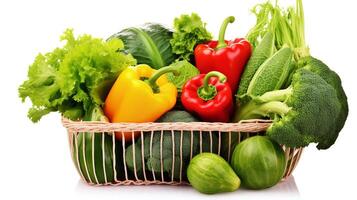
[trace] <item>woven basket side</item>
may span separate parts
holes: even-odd
[[[90,185],[146,185],[155,184],[178,185],[188,185],[185,173],[189,160],[198,153],[205,152],[211,152],[223,156],[229,163],[231,155],[236,144],[249,137],[261,134],[271,125],[271,121],[257,120],[251,120],[233,124],[215,123],[143,123],[139,124],[133,123],[119,123],[115,124],[96,122],[76,122],[64,119],[63,122],[68,131],[72,157],[74,163],[81,178]],[[302,152],[302,148],[287,148],[283,147],[287,160],[287,167],[283,178],[288,177],[292,173],[298,162]],[[121,140],[117,140],[114,134],[119,132],[131,133],[131,141],[125,142],[123,133]],[[150,159],[156,159],[156,162],[151,162]],[[139,132],[139,137],[135,137]],[[147,163],[157,163],[150,165]]]
[[[162,123],[157,123],[153,122],[147,123],[119,123],[97,122],[71,121],[63,117],[62,122],[63,126],[69,130],[72,130],[76,132],[115,132],[146,131],[169,130],[204,131],[217,131],[217,130],[229,132],[231,131],[242,132],[258,132],[265,131],[271,124],[271,120],[245,120],[238,123],[219,123],[197,122],[190,122],[186,123],[184,122]]]

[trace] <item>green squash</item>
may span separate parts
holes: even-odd
[[[108,133],[98,133],[81,132],[72,135],[72,139],[73,143],[73,158],[75,162],[77,170],[82,174],[84,179],[88,182],[91,182],[95,184],[101,184],[110,183],[114,182],[115,178],[114,160],[113,141],[114,139],[112,135]],[[84,121],[107,121],[107,119],[104,115],[102,109],[98,107],[96,107],[91,110],[89,115],[85,116]]]
[[[202,193],[208,194],[212,194],[226,192],[232,192],[238,189],[240,185],[240,180],[233,170],[230,166],[228,162],[221,157],[215,154],[211,153],[201,153],[193,158],[190,162],[187,171],[187,176],[190,183],[195,189]]]
[[[283,150],[279,144],[271,140],[265,136],[255,136],[245,140],[237,145],[232,155],[231,161],[231,165],[236,173],[241,178],[243,186],[250,189],[262,189],[271,187],[278,183],[282,178],[284,174],[286,166],[286,160],[285,155]]]
[[[79,166],[76,166],[78,170],[80,170],[87,182],[91,182],[95,184],[103,184],[111,182],[114,182],[113,151],[113,147],[112,140],[113,142],[113,137],[106,133],[82,133],[78,133],[77,138],[73,140],[75,148],[76,142],[78,146],[78,149],[74,148],[73,156],[76,162],[77,158]],[[105,155],[103,160],[103,154]]]

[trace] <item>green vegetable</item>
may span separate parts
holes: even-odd
[[[290,48],[286,47],[276,52],[273,56],[267,59],[258,69],[250,82],[247,90],[247,94],[251,96],[258,96],[263,94],[266,92],[279,89],[282,87],[289,75],[292,57],[292,52]]]
[[[201,73],[199,71],[199,70],[189,62],[185,60],[181,60],[183,61],[179,61],[172,64],[169,66],[175,66],[180,75],[176,76],[172,73],[168,73],[167,76],[170,81],[177,87],[179,93],[181,90],[183,86],[187,81]]]
[[[233,151],[235,147],[240,141],[242,139],[238,132],[222,132],[221,130],[221,149],[220,156],[224,158],[225,160],[229,161],[231,157]]]
[[[311,57],[308,57],[304,59],[299,60],[301,61],[301,67],[317,74],[322,78],[330,85],[334,88],[338,98],[341,105],[341,109],[337,117],[337,121],[335,125],[334,133],[330,134],[329,136],[331,137],[329,141],[335,141],[337,138],[339,133],[342,129],[343,128],[348,115],[348,106],[347,97],[344,91],[342,86],[340,77],[333,71],[328,68],[328,66],[321,61],[315,58]],[[319,148],[325,149],[326,147],[327,149],[330,144],[331,146],[331,142],[326,144],[321,143],[319,144]]]
[[[115,180],[126,180],[125,171],[125,167],[124,169],[125,163],[124,165],[125,161],[126,160],[122,157],[124,156],[123,151],[126,150],[122,148],[123,142],[124,141],[115,140],[115,153],[114,151],[115,159],[115,163],[116,177],[117,179]],[[128,176],[128,178],[133,178],[130,176]]]
[[[301,58],[306,57],[310,55],[309,49],[305,43],[304,13],[302,2],[302,0],[296,0],[296,8],[290,7],[285,10],[278,6],[278,1],[276,1],[275,6],[269,1],[265,3],[256,5],[252,10],[255,15],[256,15],[257,19],[256,25],[250,30],[247,36],[248,40],[255,46],[255,45],[259,44],[259,39],[263,37],[266,32],[271,32],[274,36],[274,41],[275,45],[278,50],[282,48],[287,45],[289,47],[294,50],[294,57],[297,62]]]
[[[51,52],[44,54],[39,54],[36,58],[33,64],[29,67],[28,78],[19,88],[19,94],[23,101],[29,97],[33,105],[28,114],[29,118],[34,122],[40,120],[42,116],[52,112],[58,111],[65,117],[74,120],[81,118],[90,113],[91,107],[101,106],[108,91],[120,72],[128,66],[135,64],[135,60],[129,55],[126,55],[117,51],[123,48],[123,42],[117,39],[106,42],[101,39],[93,38],[89,35],[84,35],[74,38],[72,30],[67,29],[61,37],[61,41],[66,41],[66,44],[61,48],[56,48]]]
[[[180,167],[181,163],[180,158],[180,145],[181,135],[179,131],[175,131],[173,136],[170,132],[164,132],[162,136],[163,140],[162,145],[160,143],[161,138],[161,134],[157,132],[154,133],[153,143],[152,150],[152,156],[149,155],[149,151],[145,151],[146,159],[146,165],[149,170],[153,169],[153,171],[159,174],[161,171],[161,161],[160,148],[162,148],[163,171],[167,173],[168,177],[172,178],[172,175],[176,179],[180,179]],[[182,169],[186,169],[188,162],[190,159],[190,155],[191,135],[188,133],[183,133],[182,138]],[[194,140],[192,145],[193,147],[193,152],[198,152],[198,136],[197,134],[193,136]],[[147,142],[146,144],[149,150],[149,136],[143,139]],[[183,170],[182,177],[186,176],[185,170]],[[174,140],[175,149],[173,149],[173,140]],[[172,156],[174,151],[174,157]],[[174,161],[174,167],[172,165]]]
[[[278,183],[282,178],[284,174],[286,166],[286,160],[284,152],[280,145],[275,142],[264,136],[255,136],[250,138],[249,138],[238,144],[233,153],[231,161],[231,165],[236,173],[241,179],[243,186],[252,189],[262,189],[271,187]]]
[[[132,54],[139,64],[147,64],[153,68],[158,69],[162,67],[166,66],[172,63],[176,58],[172,51],[170,44],[170,40],[172,39],[172,32],[165,27],[159,24],[148,23],[141,27],[133,27],[125,29],[114,35],[108,39],[119,38],[124,42],[125,47],[125,51]]]
[[[173,37],[170,41],[172,48],[174,53],[179,56],[179,59],[184,59],[189,61],[193,58],[193,54],[195,46],[202,43],[212,40],[212,34],[206,29],[206,25],[196,13],[192,13],[191,15],[182,15],[174,20],[174,30]]]
[[[75,147],[73,150],[73,157],[75,162],[79,161],[79,165],[76,165],[77,168],[88,182],[92,181],[94,183],[102,184],[110,182],[114,182],[114,173],[115,175],[113,164],[113,137],[107,133],[87,133],[80,132],[77,136],[73,135],[78,139],[73,138],[73,146]],[[89,121],[109,121],[104,115],[102,109],[97,107],[92,110],[91,116],[86,116],[84,120]]]
[[[326,149],[333,145],[345,123],[348,115],[348,107],[347,98],[342,86],[339,76],[319,60],[310,56],[309,49],[305,43],[304,22],[304,14],[301,0],[296,0],[296,8],[290,7],[285,10],[278,6],[278,1],[274,6],[269,2],[257,5],[253,10],[257,17],[257,23],[251,30],[248,35],[248,39],[254,44],[259,44],[260,38],[264,36],[266,32],[271,32],[274,37],[274,44],[278,50],[290,47],[294,53],[294,60],[290,65],[290,71],[287,79],[280,89],[260,95],[245,95],[243,101],[236,113],[234,121],[238,121],[242,119],[263,118],[268,118],[274,120],[273,125],[267,130],[267,134],[280,143],[292,147],[299,147],[306,146],[310,143],[318,143],[317,149]],[[243,97],[239,97],[241,102]]]
[[[298,69],[292,79],[291,86],[287,89],[268,92],[261,96],[257,97],[247,105],[245,106],[237,113],[236,120],[264,117],[269,117],[274,119],[274,123],[267,130],[266,134],[281,144],[284,144],[290,147],[302,147],[306,146],[310,143],[319,143],[318,148],[327,148],[334,143],[334,139],[337,133],[335,130],[336,123],[338,119],[341,108],[340,103],[334,88],[330,85],[318,75],[305,69]]]
[[[155,172],[160,173],[161,171],[161,161],[160,148],[164,149],[163,150],[163,155],[162,156],[164,172],[168,173],[168,177],[172,178],[172,171],[174,179],[179,179],[180,175],[180,165],[182,164],[182,177],[185,178],[186,176],[186,169],[189,161],[191,157],[201,152],[209,152],[211,148],[213,152],[217,152],[218,148],[217,143],[218,139],[216,135],[212,133],[212,147],[210,145],[210,137],[209,133],[204,132],[200,134],[199,132],[195,131],[191,132],[187,131],[183,131],[181,135],[181,131],[174,131],[172,136],[172,131],[164,131],[162,137],[163,142],[161,146],[161,132],[154,132],[153,137],[152,156],[150,156],[150,134],[148,134],[144,137],[146,165],[149,170],[153,169]],[[184,111],[170,111],[161,117],[157,122],[198,122],[198,120],[189,113]],[[174,155],[174,171],[172,165],[173,160],[172,155],[172,149],[173,147],[172,142],[173,138],[175,142]],[[182,138],[182,163],[180,161],[180,155],[181,151],[180,142]],[[202,139],[202,147],[199,142],[200,138]],[[192,150],[191,147],[191,138],[192,140]]]
[[[171,131],[166,131],[161,134],[161,132],[154,132],[151,140],[151,133],[144,133],[144,152],[145,166],[148,171],[152,170],[160,176],[161,168],[161,157],[162,155],[163,171],[171,178],[173,173],[174,178],[176,179],[180,178],[180,167],[181,163],[180,158],[180,147],[181,135],[180,131],[175,131],[172,136]],[[135,146],[131,145],[126,148],[126,163],[129,169],[134,172],[134,163],[136,166],[137,172],[141,175],[143,167],[141,154],[142,148],[142,141],[140,137]],[[184,111],[170,111],[158,120],[158,122],[172,122],[176,121],[185,122],[194,122],[198,120],[188,113]],[[185,130],[182,135],[182,169],[186,169],[189,159],[190,161],[191,141],[191,133]],[[192,151],[197,153],[198,149],[198,134],[192,134],[193,138]],[[135,148],[135,161],[133,158],[133,151]],[[174,161],[174,169],[171,167]],[[173,138],[175,149],[173,149]],[[150,142],[152,146],[150,153]],[[181,177],[185,177],[184,173]],[[174,152],[174,160],[173,157],[173,150]]]
[[[273,6],[270,1],[265,2],[267,3],[258,4],[254,6],[251,10],[251,11],[256,17],[256,25],[252,28],[251,28],[246,36],[246,38],[251,44],[256,49],[263,40],[262,38],[269,32],[273,34],[275,30],[269,27],[268,29],[267,24],[272,24],[272,22],[270,22],[271,17],[272,19],[272,14]]]
[[[187,176],[190,183],[195,189],[202,193],[209,194],[221,193],[226,192],[232,192],[236,190],[240,187],[240,180],[228,163],[221,157],[215,154],[211,153],[203,153],[196,156],[191,160],[187,170]]]
[[[162,159],[164,176],[169,178],[180,179],[180,168],[182,164],[182,178],[186,177],[186,169],[192,154],[193,156],[199,153],[201,148],[199,141],[202,134],[202,152],[210,152],[210,137],[209,133],[200,133],[196,131],[192,132],[188,131],[177,131],[165,131],[163,132],[157,131],[152,133],[152,143],[151,141],[151,133],[144,133],[144,160],[146,169],[150,174],[152,169],[158,176],[161,176],[161,161]],[[135,142],[135,146],[131,145],[126,148],[126,163],[129,169],[134,173],[134,164],[135,164],[138,174],[142,174],[143,165],[141,156],[142,146],[142,139],[140,138]],[[197,122],[197,119],[187,112],[183,111],[170,111],[160,118],[157,122]],[[217,136],[212,133],[212,148],[213,152],[217,152]],[[182,163],[181,160],[181,139],[182,141]],[[133,158],[133,151],[135,148],[135,161]],[[152,149],[150,153],[150,143],[152,144]],[[191,138],[192,140],[192,150],[191,147]]]
[[[194,116],[189,113],[185,111],[177,111],[173,110],[175,111],[170,111],[168,112],[157,120],[156,122],[199,122],[199,120],[194,117]]]
[[[266,33],[262,40],[254,50],[250,59],[243,73],[239,84],[238,93],[238,98],[242,98],[246,93],[251,80],[261,65],[269,58],[275,53],[274,39],[272,34],[269,32],[267,33]]]

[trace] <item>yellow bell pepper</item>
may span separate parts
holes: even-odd
[[[169,82],[165,74],[172,71],[176,76],[178,72],[172,67],[165,67],[158,70],[153,69],[147,65],[143,64],[135,67],[129,67],[122,72],[112,87],[105,101],[104,108],[105,115],[108,117],[111,122],[153,122],[155,121],[168,111],[173,108],[176,103],[177,93],[177,89],[174,84]],[[128,137],[124,132],[126,141]],[[117,137],[121,140],[121,135]]]

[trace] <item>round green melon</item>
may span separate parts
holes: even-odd
[[[282,178],[284,174],[286,166],[286,160],[285,155],[283,150],[279,144],[271,140],[265,136],[255,136],[245,140],[237,145],[232,155],[231,161],[231,165],[236,173],[240,178],[244,187],[251,189],[262,189],[271,187],[278,183]]]
[[[226,192],[230,192],[234,191],[238,189],[240,185],[240,180],[231,167],[228,162],[221,157],[215,154],[211,153],[201,153],[193,158],[190,162],[187,171],[187,176],[190,183],[195,189],[202,193],[208,194],[212,194]]]

